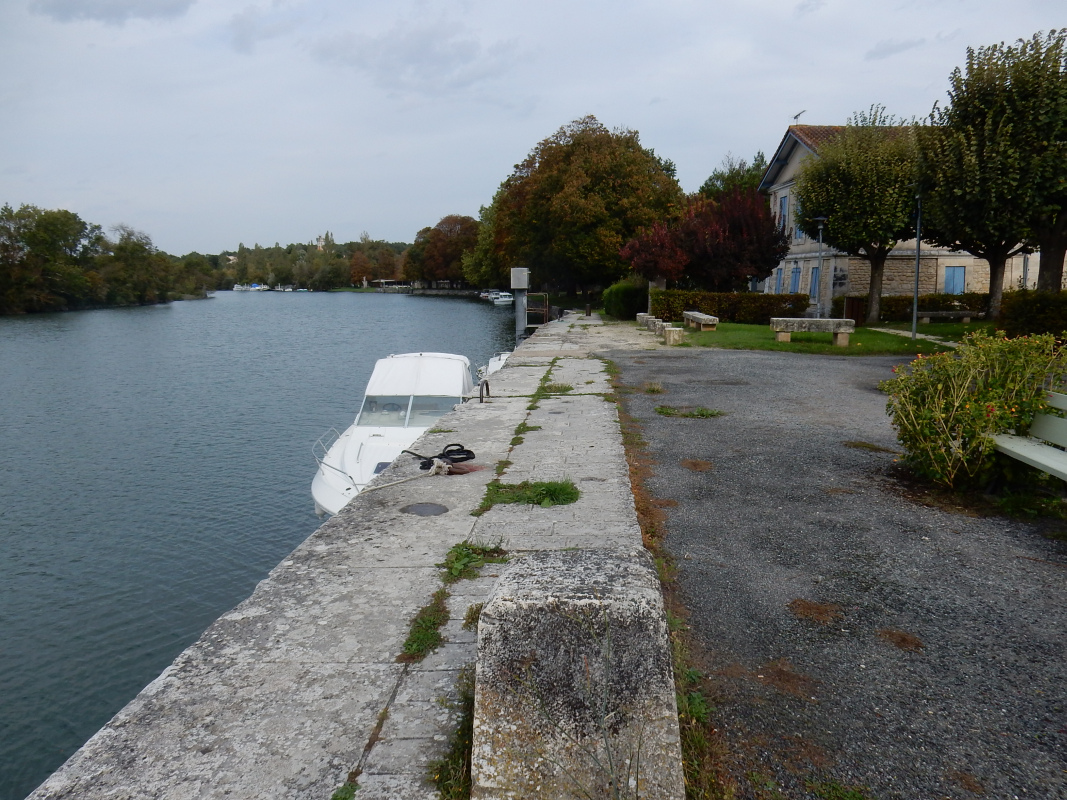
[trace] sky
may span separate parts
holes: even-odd
[[[682,188],[694,192],[727,155],[750,159],[759,150],[771,155],[798,111],[801,124],[840,124],[876,102],[900,118],[924,117],[946,94],[952,69],[965,64],[967,49],[1033,35],[1067,23],[1063,0],[933,0],[886,2],[831,0],[568,0],[391,0],[0,0],[0,203],[67,209],[107,229],[122,223],[148,234],[158,248],[175,255],[233,250],[239,245],[309,242],[329,230],[337,241],[352,241],[365,232],[375,239],[406,241],[447,214],[477,215],[501,183],[536,144],[570,121],[592,114],[608,127],[639,130],[643,145],[675,163]]]

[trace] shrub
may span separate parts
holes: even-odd
[[[918,311],[944,311],[969,310],[977,314],[985,312],[988,307],[988,293],[972,293],[954,294],[935,293],[920,295],[918,299]],[[914,301],[913,295],[883,295],[881,299],[881,308],[880,319],[884,322],[904,322],[911,321]],[[831,306],[831,316],[840,318],[843,314],[845,297],[841,296],[833,298]]]
[[[1061,384],[1067,370],[1067,353],[1051,334],[1013,339],[976,332],[967,336],[957,351],[918,358],[910,364],[894,369],[898,376],[879,384],[890,396],[886,408],[905,452],[905,463],[917,474],[949,489],[974,487],[991,478],[994,463],[992,435],[1013,430],[1021,435],[1027,432],[1035,414],[1047,408],[1046,389]]]
[[[641,286],[629,281],[621,281],[614,284],[602,293],[602,301],[605,312],[616,319],[622,319],[633,320],[637,314],[647,309],[648,293],[647,286]]]
[[[681,321],[683,311],[697,311],[719,317],[720,321],[753,324],[769,324],[771,317],[802,317],[811,302],[808,294],[768,294],[753,292],[718,293],[690,290],[653,290],[651,294],[652,302],[652,314],[658,318],[669,321]]]
[[[1052,292],[1019,290],[1004,293],[999,326],[1010,336],[1050,333],[1060,335],[1067,330],[1067,294],[1060,292]]]

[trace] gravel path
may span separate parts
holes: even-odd
[[[709,650],[709,668],[722,686],[716,717],[732,743],[742,798],[858,798],[830,793],[827,783],[864,787],[864,798],[1067,798],[1067,664],[1067,545],[1044,538],[1029,524],[997,518],[977,518],[920,505],[906,498],[890,474],[894,455],[844,444],[857,441],[888,449],[898,448],[876,383],[889,376],[894,359],[831,357],[696,348],[612,351],[626,384],[639,389],[625,398],[629,412],[641,422],[657,467],[648,487],[654,495],[679,502],[668,510],[668,548],[678,561],[680,586],[695,633]],[[727,412],[712,419],[667,418],[653,412],[656,405],[705,406]],[[651,396],[639,390],[647,382],[660,382],[666,393]],[[822,795],[805,789],[805,781],[823,782]]]

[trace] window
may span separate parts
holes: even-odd
[[[817,301],[819,293],[820,268],[816,266],[812,268],[811,273],[809,291],[809,296]]]
[[[801,206],[800,197],[795,198],[794,217],[795,221],[799,219],[801,212]],[[804,238],[804,235],[799,226],[799,224],[795,224],[794,238],[798,240]]]
[[[790,288],[790,292],[795,294],[799,292],[800,287],[801,269],[798,262],[794,262],[791,275]]]
[[[961,266],[956,266],[952,267],[945,267],[944,293],[948,294],[962,294],[965,290],[965,267]]]
[[[788,195],[782,195],[779,200],[780,205],[779,214],[779,223],[780,229],[785,230],[787,225],[788,209]]]
[[[776,271],[776,284],[775,293],[779,294],[782,292],[783,272],[783,267],[779,266]]]

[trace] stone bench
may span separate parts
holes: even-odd
[[[942,320],[959,320],[965,324],[970,323],[971,319],[979,315],[965,309],[961,311],[919,311],[917,315],[919,324],[929,324],[933,319]]]
[[[833,343],[837,346],[848,347],[849,335],[855,331],[855,321],[850,319],[788,318],[771,318],[770,327],[775,333],[775,341],[780,342],[791,342],[791,332],[821,332],[833,334]]]
[[[543,800],[576,796],[607,797],[612,786],[649,800],[683,800],[685,795],[670,645],[658,576],[649,552],[642,549],[545,551],[518,556],[504,571],[480,614],[472,750],[472,798]]]
[[[698,328],[702,331],[715,330],[719,321],[718,317],[694,311],[687,311],[683,313],[683,320],[687,326]]]
[[[1040,413],[1035,415],[1028,437],[1009,434],[1000,434],[993,437],[995,449],[1013,458],[1063,480],[1067,480],[1067,452],[1058,448],[1067,446],[1067,419],[1053,415]],[[1058,410],[1067,411],[1067,395],[1051,391],[1048,396],[1049,405]]]

